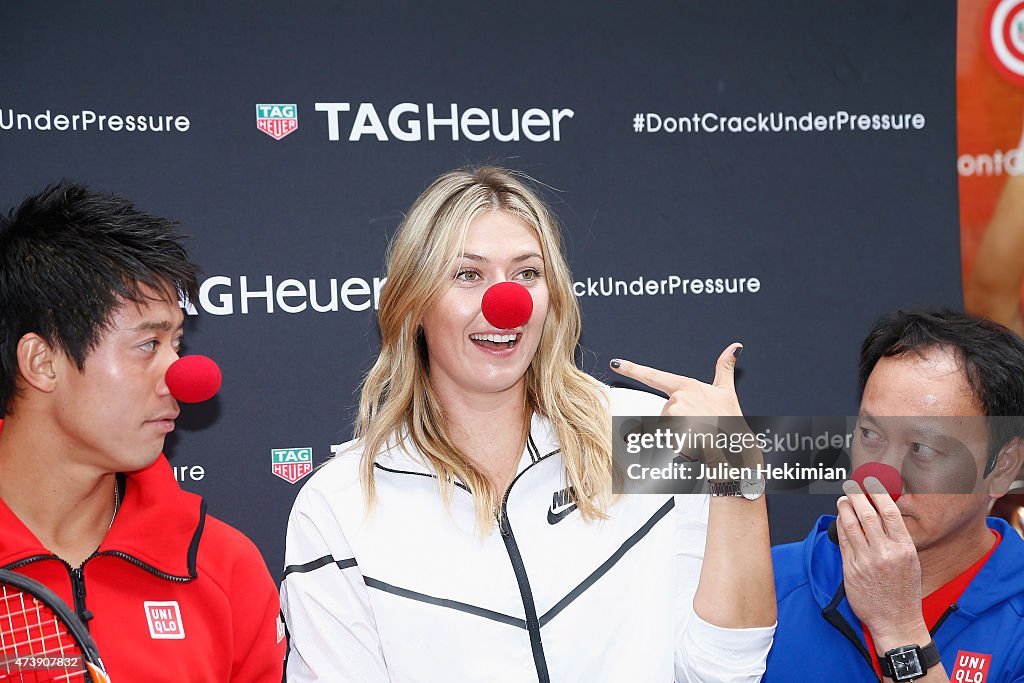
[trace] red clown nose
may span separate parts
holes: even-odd
[[[851,475],[851,480],[856,481],[867,494],[863,481],[868,477],[876,477],[884,487],[894,502],[900,498],[903,486],[903,482],[899,471],[893,466],[877,462],[867,462],[858,467]]]
[[[875,477],[883,486],[894,502],[900,498],[903,486],[902,478],[898,470],[893,466],[876,462],[867,462],[855,469],[850,478],[858,484],[865,493],[864,480],[868,477]],[[837,520],[833,520],[827,530],[827,536],[834,544],[838,544]]]
[[[516,282],[507,281],[498,283],[492,286],[484,293],[481,304],[482,313],[489,323],[500,329],[511,329],[519,326],[528,321],[532,313],[533,307],[532,298],[527,289]]]
[[[170,392],[177,401],[188,403],[196,403],[205,401],[213,397],[221,386],[222,376],[221,370],[213,360],[203,355],[191,355],[180,358],[169,367],[166,373],[165,380]]]

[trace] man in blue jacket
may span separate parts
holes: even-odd
[[[890,314],[879,320],[861,347],[860,368],[862,399],[851,449],[852,465],[881,461],[902,471],[904,490],[896,503],[873,476],[865,480],[866,494],[853,482],[845,483],[832,542],[828,530],[836,518],[823,515],[805,541],[773,548],[779,612],[774,644],[768,658],[765,681],[955,681],[959,683],[1024,682],[1024,542],[1004,521],[985,517],[992,502],[1006,493],[1024,459],[1024,341],[1002,326],[951,311],[931,310]]]

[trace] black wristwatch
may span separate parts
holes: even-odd
[[[930,668],[941,662],[941,658],[936,644],[932,641],[923,647],[916,644],[898,647],[890,650],[878,658],[883,675],[897,682],[913,681],[924,676]]]

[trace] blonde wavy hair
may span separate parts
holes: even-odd
[[[525,376],[527,425],[531,410],[549,419],[558,437],[568,485],[572,485],[578,509],[586,519],[601,519],[611,500],[612,463],[611,448],[611,420],[602,385],[576,367],[574,357],[581,330],[581,313],[572,289],[572,279],[562,251],[558,224],[540,199],[517,173],[494,166],[451,171],[437,178],[415,201],[391,242],[387,257],[387,280],[381,292],[379,312],[381,352],[363,382],[356,435],[362,447],[361,480],[369,508],[376,500],[374,469],[375,456],[405,439],[437,474],[443,501],[447,507],[455,482],[462,482],[472,493],[481,530],[495,521],[493,503],[499,491],[466,454],[459,450],[449,434],[444,411],[430,385],[426,345],[420,326],[422,316],[453,283],[441,274],[452,272],[460,258],[469,226],[482,212],[503,211],[533,227],[540,241],[549,295],[549,307],[539,346]]]

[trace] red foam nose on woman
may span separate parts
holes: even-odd
[[[500,329],[510,329],[518,327],[528,321],[532,313],[533,307],[533,300],[527,289],[516,282],[507,281],[498,283],[492,286],[484,293],[481,304],[482,313],[489,323]]]

